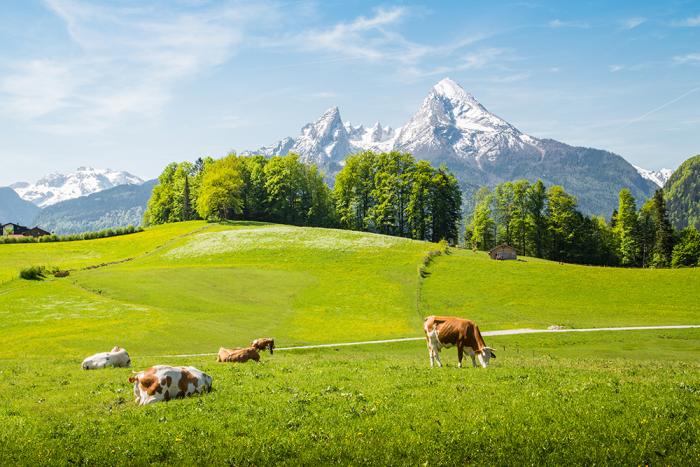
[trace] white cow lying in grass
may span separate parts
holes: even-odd
[[[89,357],[85,358],[81,365],[83,369],[87,370],[94,369],[101,369],[107,367],[129,367],[131,362],[128,354],[126,350],[116,345],[110,352],[106,352],[98,353]]]
[[[163,365],[156,365],[138,373],[129,378],[129,382],[134,384],[134,391],[135,401],[140,405],[146,405],[161,401],[168,401],[172,398],[182,398],[197,393],[211,392],[212,377],[193,367],[189,366],[176,367]]]

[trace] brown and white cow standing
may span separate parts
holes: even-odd
[[[212,377],[192,366],[181,366],[177,367],[162,365],[155,365],[130,377],[128,381],[134,384],[134,394],[136,402],[140,405],[146,405],[161,401],[168,401],[173,398],[182,398],[194,394],[207,392],[211,391],[212,383]]]
[[[230,349],[221,347],[218,352],[217,361],[220,362],[227,362],[244,363],[250,360],[253,360],[259,363],[260,357],[259,351],[254,347],[240,348]]]
[[[477,325],[471,320],[456,317],[438,316],[430,316],[424,319],[424,330],[428,347],[431,367],[433,367],[436,359],[439,366],[443,367],[439,356],[440,349],[457,345],[459,366],[461,369],[463,354],[465,349],[470,355],[475,368],[477,359],[482,367],[487,367],[490,359],[497,358],[492,348],[486,346]]]

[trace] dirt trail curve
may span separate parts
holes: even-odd
[[[525,334],[544,333],[590,332],[603,331],[624,331],[647,330],[662,330],[685,329],[700,328],[700,325],[669,325],[665,326],[638,326],[616,327],[589,328],[573,329],[528,329],[530,328],[519,329],[488,331],[482,332],[482,336],[495,336]],[[352,342],[325,344],[306,345],[287,347],[276,347],[274,351],[287,351],[308,349],[329,348],[348,346],[369,345],[424,340],[424,337],[409,337],[405,338]],[[159,355],[143,357],[141,358],[175,358],[186,357],[213,356],[217,353],[200,353],[198,354],[187,354]]]

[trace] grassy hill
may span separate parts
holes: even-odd
[[[219,346],[243,346],[254,337],[275,336],[278,346],[420,336],[423,314],[455,314],[475,318],[483,330],[560,325],[577,327],[700,323],[700,270],[632,270],[564,265],[528,258],[515,262],[491,262],[484,254],[458,250],[435,259],[423,281],[416,271],[433,244],[364,233],[251,223],[213,224],[193,222],[161,226],[127,236],[69,243],[0,245],[0,386],[0,456],[8,464],[170,464],[174,462],[228,464],[306,463],[397,464],[611,464],[630,463],[691,464],[700,459],[700,329],[487,337],[499,357],[488,370],[457,369],[454,349],[442,356],[447,368],[430,370],[424,342],[277,352],[259,364],[219,365],[209,356],[172,358],[164,355],[215,352]],[[132,369],[80,370],[83,357],[118,344],[128,348],[135,370],[158,363],[195,365],[214,377],[214,391],[206,396],[137,408],[127,379]],[[16,279],[19,268],[38,264],[72,269],[70,277],[33,282]]]

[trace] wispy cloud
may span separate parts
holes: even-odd
[[[263,44],[268,47],[291,48],[306,52],[327,54],[331,56],[318,62],[324,63],[328,61],[357,60],[370,63],[392,63],[409,67],[425,61],[452,56],[487,37],[483,34],[476,34],[453,41],[436,45],[411,41],[398,31],[398,27],[409,18],[415,15],[416,10],[403,7],[393,7],[389,8],[378,8],[369,16],[360,16],[352,20],[339,22],[329,27],[321,29],[311,29],[294,34],[263,40]]]
[[[647,21],[647,19],[643,17],[630,17],[632,18],[628,18],[621,21],[621,27],[626,30],[630,30],[635,28],[643,24]]]
[[[698,16],[686,18],[681,20],[675,21],[671,24],[676,27],[696,27],[700,26],[700,15],[696,15]]]
[[[690,53],[690,54],[674,56],[672,61],[676,64],[696,64],[700,65],[700,53]]]
[[[610,72],[614,73],[625,69],[625,67],[624,65],[614,64],[608,67]]]
[[[585,29],[590,28],[590,24],[583,21],[563,20],[557,19],[549,21],[548,26],[552,28],[574,28]]]
[[[509,75],[492,78],[491,82],[498,83],[509,83],[521,81],[525,80],[531,77],[533,73],[527,72],[523,72],[521,73],[517,73]]]
[[[46,7],[62,19],[70,36],[78,51],[70,58],[59,61],[40,58],[14,63],[0,81],[0,90],[8,104],[6,110],[27,119],[39,119],[43,128],[61,133],[103,129],[125,115],[152,116],[158,114],[171,98],[174,86],[180,82],[228,61],[243,41],[246,27],[253,22],[259,22],[270,16],[271,9],[261,3],[255,6],[226,4],[192,10],[169,10],[152,7],[125,7],[105,6],[70,0],[45,0]]]

